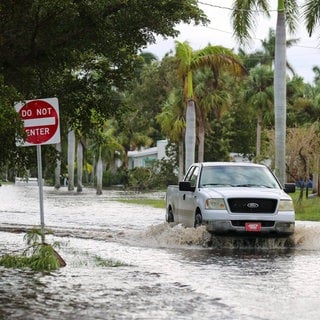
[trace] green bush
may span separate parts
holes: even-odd
[[[153,169],[154,174],[154,185],[157,186],[162,187],[160,188],[166,187],[171,184],[178,184],[177,168],[175,164],[171,161],[162,159],[164,160],[156,161],[152,169]]]
[[[28,245],[27,249],[23,251],[22,255],[11,255],[7,254],[1,257],[0,258],[0,265],[9,268],[29,268],[35,271],[53,271],[65,265],[64,261],[55,250],[53,246],[39,241],[43,236],[40,230],[34,229],[26,233],[24,239]]]
[[[153,175],[151,168],[138,167],[133,169],[129,172],[129,187],[140,191],[151,189],[154,187],[153,182],[152,173]]]
[[[110,169],[103,172],[103,179],[102,184],[103,182],[103,187],[108,187],[116,185],[122,185],[127,186],[128,184],[128,171],[122,168],[119,168],[114,174]]]
[[[135,168],[129,172],[129,181],[128,186],[133,189],[142,191],[147,190],[157,190],[166,188],[170,184],[177,184],[177,177],[175,173],[176,169],[172,162],[167,160],[162,160],[158,161],[155,161],[151,167],[145,167]]]

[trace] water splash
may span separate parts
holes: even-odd
[[[166,223],[161,223],[163,224],[153,225],[147,229],[144,233],[144,237],[148,240],[148,246],[172,247],[191,246],[206,246],[210,241],[211,235],[207,232],[205,227],[193,228],[186,228],[181,225],[173,225]]]
[[[292,237],[293,245],[296,249],[307,250],[317,251],[320,250],[320,225],[319,223],[315,223],[311,224],[303,223],[305,224],[296,226],[295,232],[293,236]]]
[[[99,229],[69,228],[55,227],[50,229],[52,234],[58,237],[67,237],[126,243],[130,245],[134,244],[149,247],[173,248],[196,247],[233,250],[234,249],[251,249],[272,250],[291,249],[320,251],[320,223],[313,223],[302,222],[297,225],[294,234],[289,237],[259,237],[239,235],[233,235],[215,236],[206,231],[205,226],[197,228],[186,228],[181,225],[175,225],[164,222],[156,225],[152,225],[141,231],[133,230],[122,231],[107,229]],[[0,225],[0,231],[17,233],[24,232],[31,228],[30,226],[20,225]]]
[[[259,237],[239,235],[235,236],[231,235],[217,236],[211,234],[207,232],[205,227],[193,228],[186,228],[181,225],[173,225],[166,223],[161,223],[163,224],[154,225],[148,228],[143,235],[149,246],[156,247],[174,247],[193,246],[210,247],[214,249],[260,249],[264,250],[277,249],[275,250],[284,249],[320,250],[320,224],[311,226],[301,225],[297,226],[294,234],[289,237]]]

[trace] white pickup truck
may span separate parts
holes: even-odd
[[[295,185],[287,183],[283,188],[278,180],[268,167],[259,164],[228,162],[209,162],[205,163],[195,163],[188,170],[183,180],[177,185],[168,186],[166,197],[166,222],[181,224],[187,227],[196,227],[200,225],[206,225],[208,231],[215,234],[225,234],[231,232],[253,234],[282,235],[287,236],[294,233],[295,223],[295,214],[292,198],[286,193],[295,192]]]

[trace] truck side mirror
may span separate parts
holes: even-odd
[[[287,193],[294,193],[295,191],[295,183],[285,183],[284,186],[284,191]]]
[[[180,181],[179,184],[179,191],[190,191],[194,192],[195,191],[195,187],[191,186],[191,185],[190,181]]]

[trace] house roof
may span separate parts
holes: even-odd
[[[128,157],[132,157],[132,158],[148,156],[153,155],[157,156],[158,152],[158,148],[156,147],[151,147],[153,148],[143,149],[144,150],[130,151],[128,153]]]

